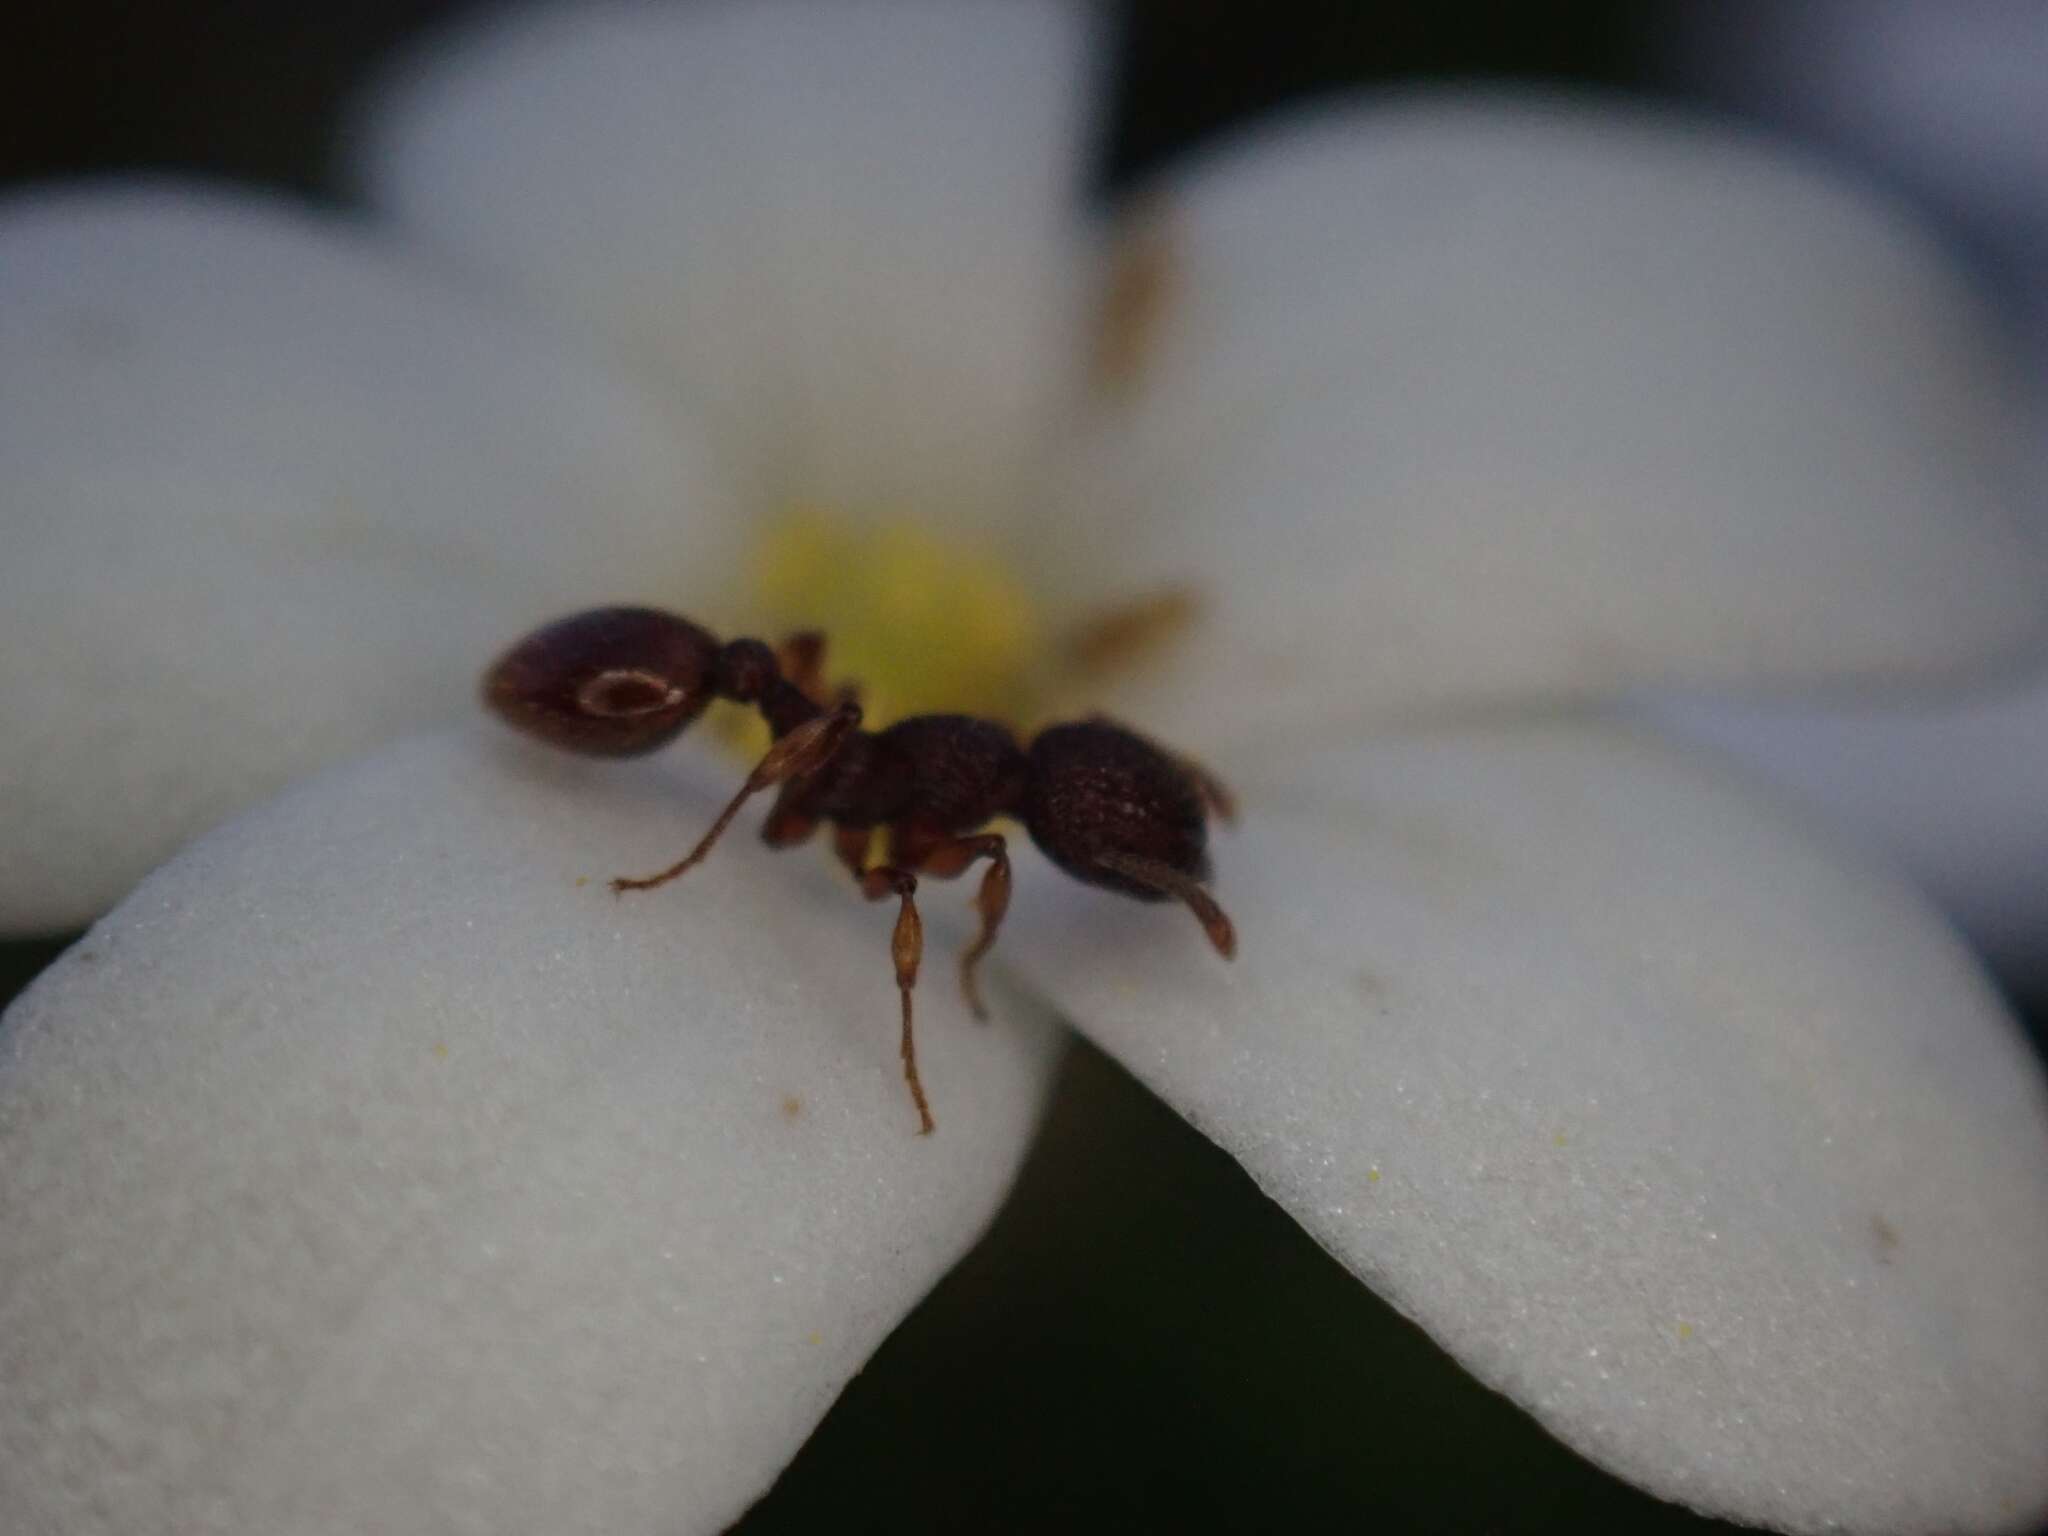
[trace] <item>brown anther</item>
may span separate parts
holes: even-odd
[[[1170,218],[1162,208],[1155,206],[1126,212],[1108,254],[1105,283],[1098,306],[1089,375],[1096,388],[1112,400],[1130,397],[1141,383],[1159,349],[1168,315],[1179,292],[1181,275],[1176,236]]]
[[[1067,667],[1087,678],[1097,678],[1138,667],[1160,655],[1192,628],[1203,610],[1200,596],[1188,586],[1174,586],[1135,597],[1094,614],[1067,636],[1063,648]]]

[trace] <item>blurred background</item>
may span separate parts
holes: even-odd
[[[997,1226],[860,1375],[743,1531],[1408,1530],[1495,1532],[1727,1529],[1643,1497],[1567,1454],[1507,1402],[1478,1387],[1325,1256],[1223,1156],[1098,1054],[1082,1046],[1070,1060],[1048,1132]],[[1133,0],[1118,8],[1116,96],[1097,152],[1094,192],[1108,199],[1172,157],[1290,101],[1414,80],[1513,79],[1616,92],[1764,125],[1922,207],[2001,305],[2042,380],[2048,351],[2048,5],[1876,0],[1383,6],[1363,0]],[[447,0],[166,0],[107,9],[39,4],[14,11],[11,83],[0,97],[0,192],[26,181],[141,167],[192,172],[340,198],[329,172],[338,110],[384,52],[470,6]],[[2016,681],[1931,717],[1657,703],[1671,727],[1739,752],[1863,841],[1886,846],[1971,935],[2038,1041],[2048,1036],[2048,685]],[[70,941],[0,943],[0,1004]],[[2048,426],[2035,439],[2048,505]]]

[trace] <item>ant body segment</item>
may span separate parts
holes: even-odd
[[[574,614],[531,633],[502,656],[483,678],[485,703],[513,727],[564,749],[597,756],[638,756],[673,741],[716,697],[758,708],[774,743],[698,843],[680,861],[652,875],[611,880],[614,893],[652,889],[678,878],[702,860],[751,796],[773,787],[779,793],[761,833],[771,848],[794,847],[831,822],[835,852],[869,901],[899,898],[891,951],[901,1003],[901,1057],[923,1135],[935,1128],[915,1063],[911,996],[922,955],[922,926],[914,899],[919,875],[952,879],[987,861],[975,901],[981,932],[963,955],[960,984],[975,1017],[986,1018],[975,973],[1007,910],[1012,880],[1004,836],[979,829],[1001,814],[1017,817],[1051,861],[1079,880],[1143,900],[1176,899],[1188,907],[1226,960],[1236,949],[1232,924],[1207,890],[1206,818],[1232,816],[1230,796],[1208,773],[1101,717],[1046,727],[1023,747],[1005,725],[964,714],[921,714],[869,732],[851,690],[829,698],[822,687],[823,637],[814,631],[792,636],[778,651],[755,639],[720,640],[682,617],[647,608],[613,607]],[[877,827],[888,832],[888,862],[870,865],[867,850]]]

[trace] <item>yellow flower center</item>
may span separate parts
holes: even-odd
[[[764,523],[742,565],[742,587],[721,611],[726,621],[774,644],[806,630],[824,636],[823,698],[854,686],[870,730],[914,714],[959,712],[997,720],[1024,736],[1050,718],[1085,711],[1109,677],[1145,667],[1172,648],[1201,617],[1200,593],[1181,585],[1141,593],[1054,634],[1017,573],[991,546],[938,535],[926,525],[902,518],[856,518],[801,504]],[[714,714],[712,728],[752,761],[768,748],[768,729],[753,711],[732,709]]]
[[[855,519],[800,505],[767,523],[745,565],[745,588],[735,606],[772,644],[797,631],[816,630],[825,635],[824,680],[829,689],[856,684],[870,730],[915,713],[968,712],[1024,727],[1036,719],[1043,699],[1043,625],[1022,583],[1005,563],[986,548],[954,542],[909,519]],[[733,714],[722,725],[742,747],[757,751],[766,743],[765,727]]]

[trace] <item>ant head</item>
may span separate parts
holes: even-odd
[[[720,646],[713,636],[685,619],[653,609],[618,607],[589,610],[559,620],[534,631],[501,656],[485,675],[482,692],[488,706],[515,728],[560,747],[590,755],[626,756],[649,752],[671,741],[701,713],[714,696],[712,666]]]
[[[1100,719],[1048,727],[1034,738],[1029,749],[1029,773],[1021,813],[1034,841],[1057,864],[1075,878],[1145,900],[1159,900],[1176,893],[1156,879],[1137,879],[1129,871],[1137,867],[1162,868],[1191,883],[1207,879],[1206,818],[1200,787],[1182,765],[1139,736]]]

